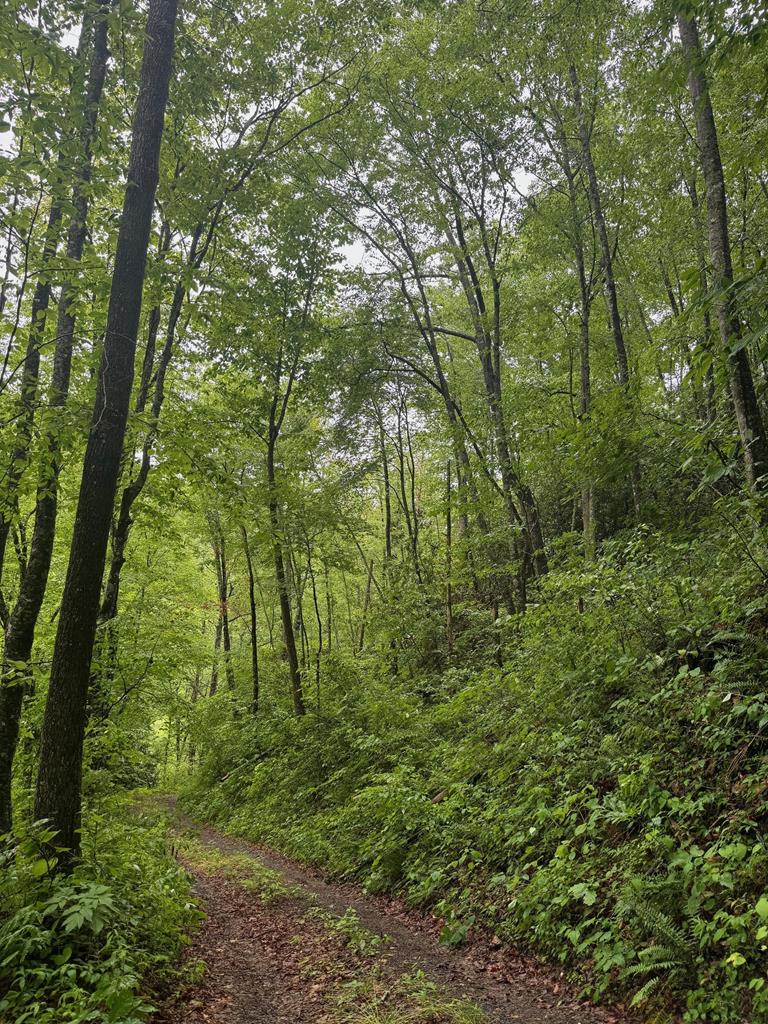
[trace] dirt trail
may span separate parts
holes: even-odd
[[[307,911],[312,904],[338,918],[351,908],[366,931],[389,939],[376,954],[376,972],[383,983],[393,986],[403,975],[419,972],[453,998],[467,1000],[481,1007],[493,1024],[604,1024],[623,1020],[617,1014],[581,1003],[557,978],[497,944],[498,940],[480,938],[458,951],[438,944],[436,919],[410,911],[390,899],[365,896],[357,886],[327,880],[318,872],[266,848],[195,824],[176,812],[176,828],[193,831],[203,845],[228,855],[245,855],[278,874],[304,897],[265,905],[239,884],[214,872],[191,867],[206,920],[195,938],[190,956],[206,961],[205,980],[165,1006],[154,1019],[154,1024],[280,1024],[332,1022],[341,1019],[327,1008],[329,992],[355,986],[359,965],[340,937]],[[449,1016],[422,1019],[451,1021]],[[365,1016],[364,1020],[394,1019]],[[340,1018],[354,1022],[354,1014]]]

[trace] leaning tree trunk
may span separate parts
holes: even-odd
[[[741,334],[742,330],[733,295],[733,271],[727,215],[727,198],[717,132],[695,18],[682,12],[676,16],[683,52],[688,69],[688,85],[694,108],[697,140],[706,191],[708,236],[716,309],[722,346],[727,363],[732,402],[743,448],[746,476],[752,490],[765,489],[765,475],[768,471],[768,448],[746,348],[733,349]]]
[[[35,522],[28,561],[20,583],[17,601],[7,623],[0,689],[0,834],[11,828],[11,777],[18,736],[23,697],[29,674],[26,666],[31,656],[37,620],[44,597],[51,563],[57,516],[57,493],[59,470],[59,416],[68,396],[75,320],[72,306],[76,289],[74,284],[66,283],[62,287],[59,303],[53,369],[45,434],[45,444],[36,501]],[[84,99],[83,122],[79,137],[81,150],[72,197],[74,211],[68,230],[66,254],[70,264],[77,265],[81,260],[87,235],[88,191],[92,168],[92,145],[108,61],[107,4],[94,22],[94,42]],[[49,299],[50,283],[45,283],[47,295],[43,306],[36,291],[38,315],[42,315]]]
[[[41,737],[40,764],[35,803],[35,817],[48,819],[57,833],[56,844],[65,849],[65,863],[80,852],[82,765],[89,675],[112,510],[116,490],[134,371],[134,359],[154,201],[159,173],[159,159],[174,43],[177,0],[150,0],[138,99],[135,113],[130,162],[116,251],[108,313],[91,428],[87,444],[66,579],[63,592]]]

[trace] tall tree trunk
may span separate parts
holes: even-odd
[[[396,449],[398,460],[398,477],[400,485],[399,502],[402,510],[408,536],[409,546],[414,572],[419,583],[423,582],[419,557],[418,532],[418,513],[415,505],[410,502],[414,494],[412,486],[413,480],[409,465],[407,470],[407,461],[405,444],[403,434],[403,416],[405,420],[407,433],[408,410],[403,396],[399,394],[397,413],[397,438]],[[410,488],[408,484],[409,479],[411,483]]]
[[[63,284],[59,301],[53,370],[44,435],[45,441],[36,501],[35,522],[28,560],[20,582],[17,600],[6,627],[0,691],[0,834],[11,828],[11,780],[24,692],[28,683],[28,668],[18,668],[28,663],[31,657],[37,621],[44,597],[50,568],[56,527],[58,478],[60,469],[59,446],[60,412],[68,397],[75,322],[73,304],[77,289],[73,282]],[[94,20],[94,40],[84,98],[83,119],[79,137],[81,150],[73,191],[73,213],[68,231],[66,254],[69,263],[76,266],[81,260],[87,234],[88,197],[87,189],[92,169],[92,146],[108,60],[107,17],[109,6],[105,5]],[[38,334],[36,359],[39,365],[39,342],[50,294],[50,282],[46,281],[44,303],[37,291],[33,302],[34,330],[30,332],[30,340]],[[49,217],[47,247],[52,243],[52,225]]]
[[[371,587],[373,579],[374,562],[371,558],[368,568],[366,582],[365,592],[361,616],[359,635],[357,643],[357,652],[361,653],[364,647],[368,613],[371,595]]]
[[[385,574],[392,557],[392,521],[389,464],[384,426],[383,413],[379,406],[374,406],[378,426],[379,444],[382,463],[384,514],[384,562]]]
[[[612,251],[603,208],[601,194],[592,154],[590,132],[583,107],[581,88],[576,65],[570,65],[569,72],[578,126],[583,164],[587,174],[588,193],[600,243],[602,265],[611,329],[615,350],[619,381],[625,387],[629,384],[630,374],[618,301]]]
[[[222,625],[222,644],[224,656],[225,675],[229,692],[234,694],[235,688],[234,671],[232,663],[229,606],[229,601],[232,595],[225,550],[222,537],[222,545],[220,551],[222,584],[220,595],[220,610]]]
[[[446,466],[446,634],[449,654],[452,653],[454,632],[453,613],[452,557],[452,494],[451,463],[449,459]]]
[[[583,430],[588,429],[591,404],[590,327],[592,292],[586,271],[583,237],[576,185],[576,175],[571,162],[567,140],[563,131],[560,138],[561,156],[561,166],[566,177],[572,226],[572,245],[579,286],[579,326],[580,330],[579,353],[579,374],[580,390],[579,423]],[[591,562],[595,551],[596,525],[594,511],[594,486],[590,474],[586,474],[582,481],[581,496],[582,530],[586,560]]]
[[[305,533],[305,543],[307,554],[307,569],[311,585],[313,602],[318,633],[317,646],[315,652],[316,713],[320,715],[321,705],[321,666],[323,646],[323,626],[319,603],[316,578],[312,562],[310,539]]]
[[[72,144],[72,129],[68,121],[61,137],[61,144],[54,181],[54,186],[41,255],[40,266],[32,301],[19,398],[19,413],[16,425],[16,436],[5,477],[3,493],[0,499],[0,585],[2,580],[7,542],[16,506],[18,488],[27,465],[36,410],[40,365],[40,350],[43,343],[52,288],[51,274],[60,239],[64,205],[64,192],[69,148]],[[75,120],[88,117],[86,94],[82,89],[87,49],[91,43],[91,26],[94,15],[92,4],[87,4],[83,17],[77,51],[75,71],[70,90],[71,114]],[[76,178],[75,193],[80,185]],[[81,145],[82,136],[76,140]]]
[[[116,490],[134,371],[134,360],[154,200],[158,179],[160,150],[173,53],[177,0],[150,0],[148,19],[126,189],[115,256],[115,263],[92,424],[88,438],[69,561],[60,611],[41,737],[40,763],[35,802],[35,817],[48,819],[57,833],[56,844],[68,851],[63,860],[68,863],[79,853],[83,746],[86,721],[87,691],[112,509]]]
[[[258,649],[257,614],[256,606],[254,573],[249,540],[245,526],[241,524],[241,531],[248,575],[248,583],[250,622],[251,665],[252,685],[252,692],[251,709],[253,716],[257,714],[259,706],[259,672]]]
[[[220,613],[217,613],[214,641],[214,648],[209,687],[209,696],[214,697],[218,690],[219,666],[219,660],[221,647],[222,631],[222,621]]]
[[[591,149],[591,135],[584,110],[579,76],[575,65],[570,65],[569,72],[577,120],[583,165],[587,173],[588,193],[600,243],[602,270],[620,385],[629,393],[630,373],[623,328],[618,301],[613,255],[605,217],[600,189]],[[641,499],[640,491],[641,479],[639,462],[634,458],[631,470],[632,497],[636,517],[640,517]]]
[[[233,694],[235,688],[233,668],[231,662],[231,646],[229,612],[229,602],[231,591],[226,553],[225,540],[218,511],[208,513],[208,523],[211,535],[211,542],[216,570],[218,605],[217,636],[224,653],[224,668],[228,691]]]
[[[476,269],[466,238],[460,210],[454,207],[455,238],[449,228],[447,235],[454,251],[461,285],[474,326],[474,339],[480,363],[502,480],[502,495],[512,537],[511,545],[513,557],[518,561],[515,602],[518,611],[524,611],[527,601],[526,588],[527,578],[532,569],[539,577],[547,573],[548,566],[539,511],[531,490],[520,478],[515,468],[506,425],[502,394],[500,320],[500,288],[494,273],[493,280],[493,331],[487,330],[488,314],[482,283]]]
[[[3,491],[0,497],[0,584],[2,579],[7,543],[16,510],[18,489],[29,458],[36,409],[40,367],[40,352],[43,342],[52,286],[51,277],[51,266],[59,244],[63,205],[62,196],[54,194],[51,203],[41,257],[41,268],[38,276],[32,301],[26,349],[23,363],[19,399],[19,409],[16,421],[16,434],[3,484]]]
[[[268,501],[276,583],[278,592],[285,649],[288,662],[294,711],[297,716],[303,716],[306,711],[292,616],[281,534],[275,471],[275,446],[276,440],[271,429],[267,453],[267,468],[269,496]]]
[[[701,213],[701,206],[697,188],[695,174],[687,185],[692,207],[694,220],[697,261],[699,276],[699,285],[702,295],[706,295],[709,289],[708,272],[703,239],[703,227]],[[717,414],[717,401],[714,368],[711,364],[705,375],[704,388],[704,399],[707,422],[713,422]],[[709,307],[705,306],[703,313],[703,345],[714,355],[711,317]],[[682,296],[677,302],[682,303]]]
[[[684,56],[688,71],[688,86],[694,108],[697,141],[706,191],[709,251],[712,267],[713,285],[721,342],[727,363],[732,402],[744,453],[745,472],[749,486],[754,490],[763,490],[766,484],[765,475],[768,471],[768,448],[746,348],[733,349],[740,337],[742,329],[733,294],[733,272],[727,213],[727,199],[716,125],[701,50],[698,28],[695,18],[681,11],[676,17]]]

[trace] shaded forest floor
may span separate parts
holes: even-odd
[[[194,878],[199,903],[206,916],[186,956],[186,986],[162,1005],[152,1024],[294,1024],[356,1024],[479,1024],[483,1022],[526,1024],[596,1024],[620,1020],[614,1014],[582,1004],[561,980],[502,946],[493,936],[477,936],[458,951],[438,944],[439,920],[408,909],[390,898],[365,896],[357,886],[327,880],[319,873],[269,850],[192,823],[174,811],[176,854]]]

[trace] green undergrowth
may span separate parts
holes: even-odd
[[[264,707],[257,723],[232,720],[214,705],[203,725],[208,736],[206,759],[182,800],[187,810],[222,827],[364,883],[369,890],[404,893],[413,903],[434,906],[445,920],[444,942],[460,943],[474,924],[488,924],[504,939],[565,966],[594,999],[630,999],[646,1016],[678,1007],[687,1021],[736,1022],[768,1020],[768,846],[767,555],[749,515],[731,508],[695,536],[673,537],[643,529],[606,545],[598,560],[586,569],[566,542],[556,554],[536,605],[521,619],[501,618],[494,627],[501,657],[473,640],[471,613],[458,609],[453,665],[440,671],[413,671],[419,622],[404,623],[397,675],[388,655],[336,663],[322,693],[321,712],[296,720]]]
[[[54,863],[44,851],[56,837],[42,826],[31,827],[22,835],[5,839],[0,850],[0,1023],[10,1024],[80,1024],[87,1021],[102,1024],[140,1024],[152,1010],[153,995],[179,981],[178,954],[200,916],[192,900],[189,879],[169,853],[166,824],[154,814],[147,815],[121,798],[102,803],[100,812],[89,812],[83,828],[83,860],[70,875],[51,871]]]

